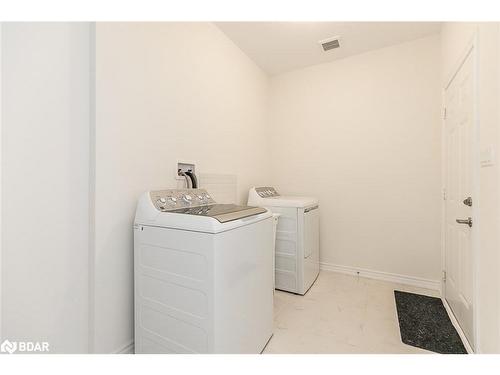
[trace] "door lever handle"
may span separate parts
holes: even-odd
[[[472,218],[470,217],[466,219],[456,219],[456,222],[460,224],[466,224],[470,227],[472,227]]]

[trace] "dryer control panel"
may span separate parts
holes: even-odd
[[[216,203],[205,189],[173,189],[169,190],[150,191],[150,197],[153,204],[159,211],[168,211],[182,208],[202,206]]]
[[[279,193],[272,187],[256,187],[255,189],[258,195],[263,198],[275,197],[279,196]]]

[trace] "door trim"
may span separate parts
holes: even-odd
[[[441,267],[443,274],[446,270],[445,254],[446,238],[446,202],[444,198],[446,191],[446,121],[444,114],[446,91],[462,66],[467,58],[472,55],[473,75],[473,134],[471,155],[472,159],[472,196],[475,202],[472,217],[474,223],[471,234],[472,271],[473,313],[473,343],[469,342],[465,335],[460,335],[466,347],[477,353],[481,351],[478,346],[479,340],[479,321],[478,323],[479,309],[477,287],[477,274],[478,260],[477,251],[479,248],[479,233],[478,229],[480,226],[479,209],[479,162],[480,158],[479,139],[478,93],[478,79],[479,75],[478,54],[478,33],[476,28],[466,47],[453,67],[448,73],[442,92],[442,105],[443,111],[441,132],[442,168],[442,191],[443,197],[441,205]],[[460,331],[458,322],[446,300],[446,284],[443,276],[441,283],[441,293],[443,302],[452,320],[456,322]]]
[[[3,70],[2,63],[3,59],[2,54],[2,44],[3,38],[2,34],[3,26],[3,22],[0,22],[0,340],[4,339],[2,333],[3,321],[2,313],[3,309],[3,299],[2,268],[3,240],[2,231],[3,225],[2,221],[3,217],[3,208],[2,204],[3,192],[2,186],[3,188],[3,150],[2,146],[3,142],[2,136],[3,132],[3,128],[2,119],[3,119],[2,106],[3,101],[2,96],[3,89],[2,82],[2,74]]]
[[[463,343],[468,354],[474,354],[474,351],[469,342],[464,332],[461,327],[452,311],[452,310],[445,298],[442,298],[443,304],[445,308],[445,309],[449,316],[453,326],[454,326]]]

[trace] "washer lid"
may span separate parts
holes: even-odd
[[[205,205],[178,209],[167,211],[170,213],[174,213],[209,217],[213,218],[222,223],[260,214],[265,213],[266,209],[260,207],[242,206],[231,204],[212,204],[210,205]]]

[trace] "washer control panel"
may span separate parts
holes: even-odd
[[[279,193],[272,187],[256,187],[255,189],[258,195],[263,198],[275,197],[279,196]]]
[[[205,189],[172,189],[170,190],[150,191],[150,197],[152,202],[156,209],[160,211],[168,211],[182,208],[202,206],[216,203]]]

